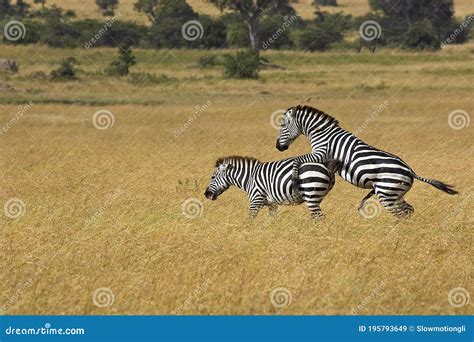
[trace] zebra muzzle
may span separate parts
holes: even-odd
[[[288,149],[288,146],[284,145],[281,145],[277,139],[276,146],[276,148],[280,151],[284,151]]]
[[[207,188],[204,194],[206,198],[211,200],[215,200],[217,199],[217,195],[218,194],[214,193],[208,189]]]

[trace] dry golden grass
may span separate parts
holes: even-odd
[[[0,242],[0,306],[8,314],[281,314],[349,314],[355,310],[361,314],[473,314],[472,304],[456,309],[448,304],[448,291],[461,286],[473,294],[472,201],[473,139],[472,126],[456,131],[448,126],[448,113],[461,108],[472,115],[473,56],[467,50],[453,54],[446,50],[439,54],[380,51],[375,55],[338,52],[304,55],[294,52],[270,52],[271,60],[289,67],[285,71],[265,70],[260,81],[224,81],[218,68],[196,69],[195,64],[202,51],[136,51],[138,64],[133,70],[167,74],[178,79],[175,83],[137,87],[123,79],[99,78],[98,73],[113,57],[114,50],[57,50],[35,46],[21,47],[1,46],[5,56],[14,58],[20,63],[21,73],[6,80],[19,91],[0,94],[1,105],[0,122],[3,127],[17,112],[17,105],[32,99],[34,105],[0,138],[1,166],[0,196],[2,204],[11,198],[21,198],[27,210],[15,220],[2,215]],[[366,192],[337,179],[335,187],[322,204],[326,219],[318,224],[311,223],[306,207],[281,207],[278,219],[269,222],[267,209],[251,224],[247,223],[247,196],[233,187],[213,203],[202,196],[217,157],[233,154],[249,155],[268,161],[309,152],[309,143],[302,137],[284,154],[273,148],[277,132],[270,125],[270,113],[301,102],[311,96],[310,104],[335,115],[346,129],[354,130],[369,118],[375,106],[389,100],[389,106],[359,135],[369,143],[402,156],[420,175],[456,184],[462,195],[452,197],[418,181],[406,197],[416,210],[411,220],[397,222],[384,211],[371,220],[361,217],[355,208]],[[83,71],[78,82],[53,83],[29,77],[35,71],[49,71],[62,56],[76,55]],[[92,114],[100,109],[109,109],[115,117],[114,126],[101,132],[92,125]],[[278,310],[270,302],[270,292],[277,287],[285,287],[292,293],[292,304]],[[203,201],[203,214],[194,220],[183,216],[181,205],[189,197]],[[92,296],[95,288],[111,288],[115,303],[103,309],[93,304]],[[177,139],[174,135],[207,100],[211,105]],[[103,104],[94,106],[78,105],[87,102]]]
[[[79,18],[94,18],[99,19],[103,17],[98,10],[94,0],[48,0],[48,4],[55,4],[66,9],[74,10]],[[339,7],[324,6],[320,8],[330,12],[338,12],[340,11],[354,15],[363,15],[369,11],[368,0],[338,0]],[[118,9],[123,19],[132,20],[143,23],[148,23],[148,20],[144,14],[134,11],[133,6],[136,0],[120,0]],[[198,13],[216,16],[220,14],[219,10],[214,6],[202,0],[186,0]],[[309,19],[314,17],[314,6],[311,5],[312,0],[301,0],[291,4],[300,14],[304,19]],[[473,13],[474,9],[471,0],[454,0],[455,8],[454,7],[456,16],[465,16]]]

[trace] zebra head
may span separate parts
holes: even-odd
[[[296,119],[296,113],[297,107],[292,107],[285,112],[284,117],[281,124],[280,131],[279,135],[276,142],[276,147],[279,151],[283,151],[287,150],[289,146],[297,137],[303,133],[302,129]]]
[[[228,189],[230,187],[231,183],[229,179],[228,171],[230,171],[234,166],[230,164],[223,164],[225,163],[217,165],[216,169],[211,177],[211,180],[204,194],[207,199],[216,200],[218,196]]]
[[[299,135],[303,134],[310,138],[312,146],[314,141],[313,137],[339,126],[339,122],[332,116],[322,111],[312,107],[298,105],[287,110],[282,121],[281,126],[280,133],[276,143],[276,148],[280,151],[286,150],[289,146]]]

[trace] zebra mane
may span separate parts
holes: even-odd
[[[217,167],[222,164],[226,162],[232,163],[242,161],[259,162],[259,160],[255,158],[251,157],[241,156],[237,156],[233,155],[233,156],[222,157],[216,160],[215,167]]]
[[[334,124],[338,126],[339,126],[339,123],[337,119],[330,115],[320,110],[313,107],[308,106],[304,106],[298,105],[296,108],[296,112],[299,113],[303,113],[307,112],[307,114],[318,115],[323,119],[327,119],[329,124]]]

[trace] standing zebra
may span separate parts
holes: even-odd
[[[249,216],[252,220],[263,206],[269,206],[270,214],[275,217],[278,205],[296,205],[305,202],[309,209],[313,220],[316,220],[324,216],[319,206],[321,202],[334,185],[334,174],[340,164],[331,159],[324,164],[318,163],[299,163],[298,168],[298,192],[294,191],[292,174],[295,158],[291,158],[272,162],[261,162],[254,158],[235,156],[230,156],[216,160],[215,169],[205,193],[206,198],[214,200],[233,184],[246,192],[250,201]]]
[[[406,217],[411,215],[414,210],[412,206],[404,200],[403,196],[409,191],[415,178],[431,185],[451,195],[459,193],[449,185],[437,180],[427,179],[418,175],[403,161],[399,157],[375,148],[365,143],[349,132],[341,128],[337,120],[331,116],[314,108],[306,106],[298,106],[287,109],[282,123],[279,136],[276,143],[276,148],[281,151],[288,149],[289,145],[299,136],[303,134],[309,138],[312,148],[312,153],[297,158],[294,168],[298,168],[298,162],[317,162],[321,163],[329,159],[334,159],[342,163],[339,173],[341,177],[352,184],[361,188],[372,189],[360,203],[359,210],[363,207],[365,202],[375,193],[384,207],[391,213],[397,217]]]

